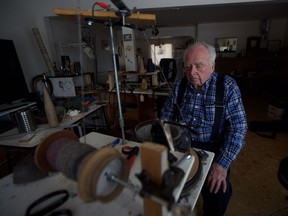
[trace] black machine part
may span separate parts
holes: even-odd
[[[174,166],[170,166],[170,169],[166,171],[165,172],[162,177],[162,183],[163,184],[159,185],[152,181],[147,171],[143,170],[140,174],[136,174],[136,176],[140,181],[142,185],[142,190],[141,188],[140,195],[143,197],[147,197],[154,196],[159,198],[165,201],[168,205],[168,209],[173,205],[171,204],[175,203],[175,199],[173,196],[173,190],[178,186],[182,179],[184,175],[184,171],[183,170],[179,168]]]
[[[189,127],[178,122],[172,121],[165,121],[157,120],[152,124],[150,132],[152,137],[153,142],[161,144],[167,146],[169,149],[169,141],[164,130],[162,125],[175,125],[180,127],[178,128],[184,128],[183,130],[179,129],[181,134],[178,139],[173,140],[173,147],[178,151],[183,152],[187,152],[191,146],[191,142],[190,133],[195,133],[196,132]]]

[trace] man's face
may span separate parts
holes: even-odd
[[[184,68],[187,78],[194,88],[200,90],[202,85],[209,79],[211,75],[214,70],[214,64],[212,65],[209,64],[209,53],[206,47],[202,46],[197,46],[193,48],[187,53],[186,59],[184,59]]]

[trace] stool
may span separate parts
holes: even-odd
[[[95,128],[97,130],[99,130],[101,128],[105,128],[103,129],[109,130],[110,128],[109,121],[108,123],[107,110],[106,112],[107,103],[106,102],[102,102],[102,105],[98,111],[102,113],[98,113],[98,115],[93,117],[92,118],[94,122]],[[98,121],[101,121],[102,125],[100,125],[99,126]]]
[[[287,190],[288,190],[288,157],[286,157],[281,160],[279,165],[278,172],[277,176],[279,181],[283,187]],[[286,207],[278,210],[271,215],[272,216],[284,216],[288,215],[288,206]]]

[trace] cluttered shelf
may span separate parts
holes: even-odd
[[[85,125],[85,128],[89,118],[99,118],[99,116],[103,116],[104,122],[99,125],[97,121],[93,119],[93,127],[96,128],[103,127],[108,128],[109,126],[107,123],[106,110],[107,102],[103,102],[99,103],[95,103],[91,104],[87,111],[78,113],[77,115],[72,116],[64,115],[59,122],[59,126],[55,128],[49,128],[48,124],[37,124],[34,131],[23,132],[15,125],[7,131],[0,134],[0,176],[4,176],[12,172],[15,165],[19,163],[24,158],[32,153],[37,145],[42,142],[45,137],[51,133],[61,130],[68,129],[73,131],[80,137],[86,134],[87,130],[83,130]]]
[[[139,86],[140,85],[142,89],[147,89],[147,87],[148,85],[156,87],[157,86],[159,86],[158,78],[159,74],[159,72],[139,73],[137,72],[122,71],[118,72],[119,80],[119,82],[122,84],[127,83],[125,84],[130,84],[132,83]],[[109,72],[108,74],[108,78],[109,90],[110,91],[114,88],[115,84],[114,79],[114,74],[113,72]]]

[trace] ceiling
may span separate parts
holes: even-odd
[[[279,1],[274,1],[259,2],[249,3],[241,3],[201,6],[192,6],[168,8],[146,9],[140,10],[141,13],[151,13],[156,15],[156,23],[158,27],[164,27],[187,26],[192,26],[203,23],[231,22],[244,21],[248,21],[268,19],[279,19],[288,18],[288,1]]]

